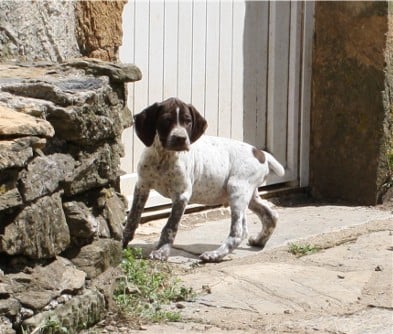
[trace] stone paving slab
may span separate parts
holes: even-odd
[[[245,242],[226,261],[216,264],[195,265],[196,255],[205,250],[218,246],[228,233],[229,225],[228,219],[198,223],[195,227],[188,224],[179,230],[176,246],[181,252],[175,251],[170,261],[185,264],[186,272],[179,276],[185,284],[199,293],[194,302],[183,303],[181,312],[185,321],[176,324],[150,325],[144,328],[146,333],[308,333],[393,334],[393,216],[391,212],[367,207],[328,206],[305,205],[297,207],[277,207],[281,220],[265,250],[260,251],[247,246]],[[142,231],[131,245],[143,245],[146,250],[150,249],[164,223],[160,221],[140,227]],[[317,244],[322,250],[314,254],[298,258],[288,253],[287,242]],[[256,233],[261,225],[251,213],[248,217],[250,234]],[[144,227],[148,227],[149,233],[143,233]],[[135,334],[139,331],[128,331]]]
[[[266,246],[265,250],[280,246],[292,241],[348,227],[366,223],[373,220],[392,218],[392,212],[381,210],[374,207],[327,205],[305,205],[296,207],[275,207],[279,215],[277,227]],[[199,254],[217,248],[225,239],[229,233],[230,223],[230,213],[229,209],[217,216],[224,218],[202,222],[198,219],[199,223],[191,227],[189,222],[185,227],[181,223],[169,262],[187,263],[197,259]],[[160,232],[165,223],[165,218],[144,224],[139,227],[135,238],[129,246],[144,248],[148,254],[158,240]],[[226,258],[231,259],[248,256],[260,251],[260,248],[250,247],[245,239],[240,246]],[[257,217],[249,211],[247,215],[248,227],[250,236],[256,235],[261,230],[261,225]],[[193,221],[188,216],[187,221]]]

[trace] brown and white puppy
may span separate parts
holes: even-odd
[[[262,185],[271,170],[279,176],[284,175],[284,168],[272,155],[240,141],[203,135],[208,123],[193,106],[175,98],[170,98],[162,102],[153,104],[134,117],[136,134],[146,146],[138,165],[138,180],[135,187],[132,207],[128,217],[123,236],[123,247],[127,247],[128,243],[132,240],[151,188],[171,199],[173,203],[170,216],[161,233],[161,237],[155,250],[150,255],[151,259],[166,260],[170,254],[170,250],[175,238],[180,220],[188,203],[195,203],[208,205],[227,204],[231,207],[231,226],[229,236],[217,250],[204,252],[200,257],[204,262],[218,262],[235,249],[247,235],[246,212],[247,207],[258,215],[262,223],[262,231],[255,237],[249,239],[249,244],[263,248],[273,232],[278,218],[277,214],[264,204],[257,194],[257,188]]]

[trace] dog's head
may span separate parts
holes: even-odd
[[[198,139],[203,134],[207,127],[207,122],[195,108],[192,104],[187,104],[176,98],[170,98],[160,103],[156,103],[148,107],[138,114],[134,116],[136,134],[147,147],[152,145],[157,134],[162,145],[165,149],[175,151],[182,151],[189,150],[189,146]]]

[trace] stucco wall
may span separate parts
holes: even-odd
[[[310,184],[314,197],[325,199],[344,200],[360,204],[374,204],[378,201],[383,180],[382,174],[387,170],[383,163],[383,148],[387,137],[386,124],[389,112],[383,102],[383,91],[385,87],[385,61],[384,54],[386,43],[386,34],[388,30],[388,2],[316,2],[315,15],[315,38],[313,54],[312,103],[311,114]]]

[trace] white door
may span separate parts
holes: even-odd
[[[191,0],[147,1],[128,1],[123,14],[123,45],[120,50],[120,58],[122,62],[134,63],[142,70],[143,80],[128,85],[128,106],[134,113],[138,113],[150,104],[174,96],[191,103],[204,115],[209,124],[207,134],[233,138],[243,140],[273,153],[286,168],[286,176],[269,178],[269,184],[286,183],[305,186],[308,181],[308,148],[312,34],[314,6],[312,2],[282,2]],[[135,171],[143,146],[131,128],[124,131],[125,156],[122,160],[122,168],[126,173],[121,180],[122,193],[131,197],[136,178]],[[150,205],[162,204],[161,198],[154,195],[150,197]]]

